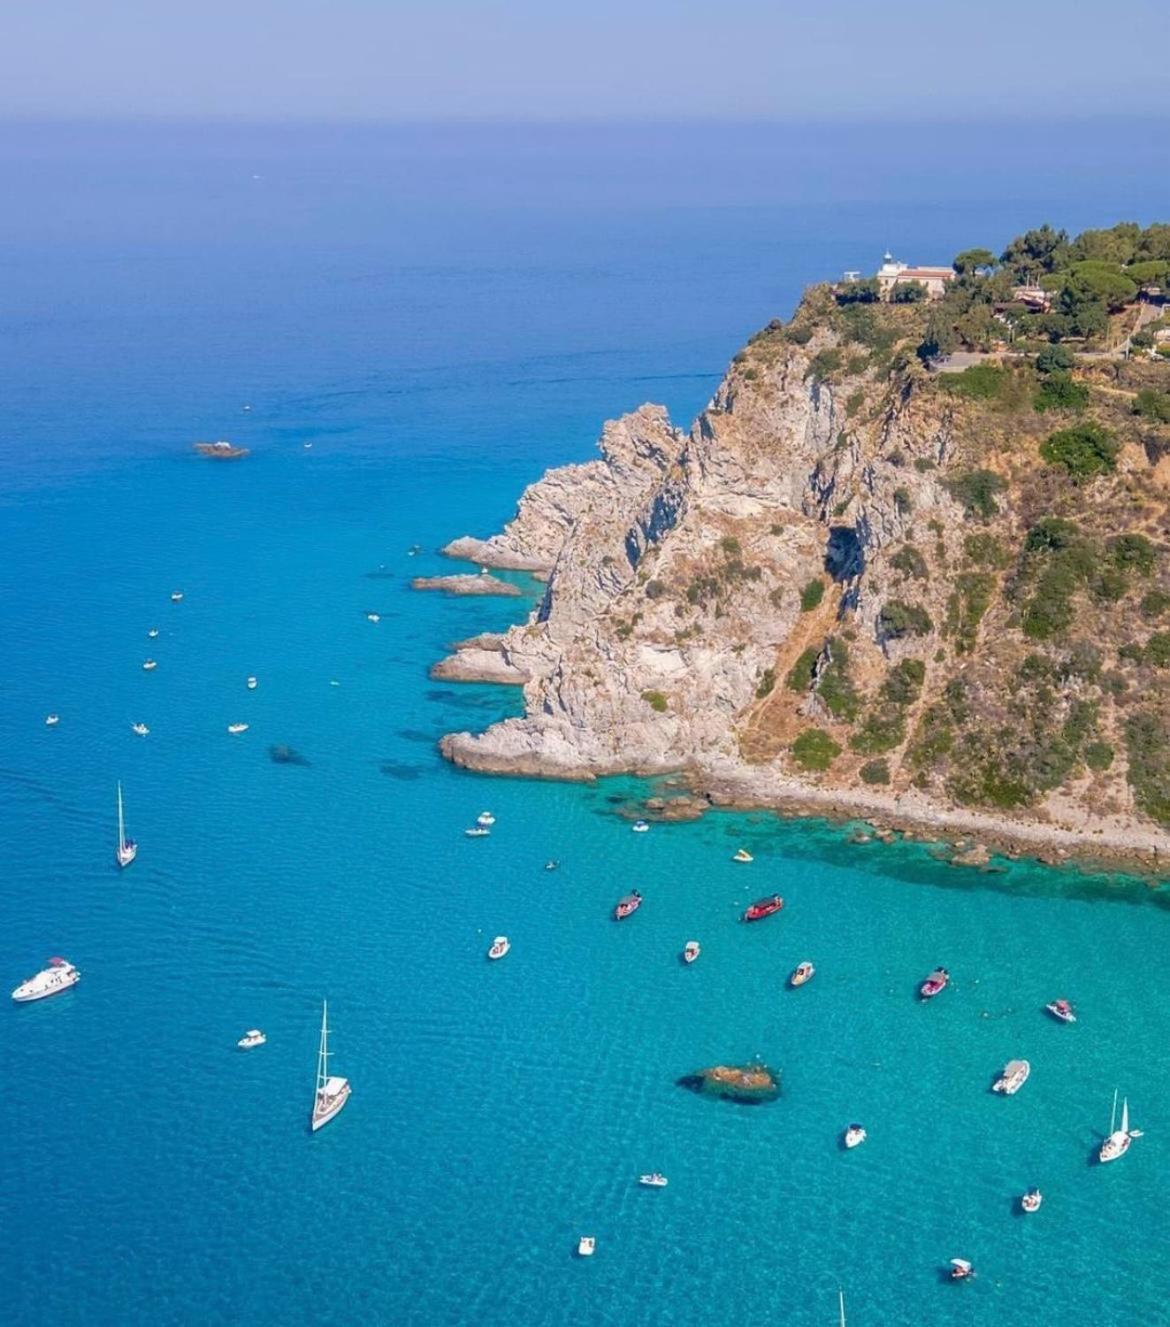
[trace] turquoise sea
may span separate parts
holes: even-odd
[[[525,603],[412,595],[408,577],[445,566],[434,550],[452,535],[496,529],[544,466],[588,455],[602,419],[651,398],[687,423],[750,331],[791,309],[803,282],[877,262],[883,249],[933,262],[1047,219],[1070,228],[1170,214],[1165,184],[1142,156],[1149,126],[1037,126],[1043,145],[987,127],[300,128],[24,125],[0,128],[0,169],[9,203],[0,220],[0,972],[7,991],[60,952],[84,972],[80,986],[55,1000],[0,1009],[0,1321],[7,1324],[835,1323],[841,1285],[851,1324],[1155,1324],[1169,1321],[1170,1017],[1165,981],[1170,896],[1139,883],[1015,863],[989,876],[945,868],[922,845],[856,845],[828,824],[726,814],[633,836],[616,811],[631,782],[583,787],[469,776],[442,763],[435,738],[517,710],[512,690],[429,682],[426,669],[451,640],[515,620]],[[688,1095],[674,1080],[701,1065],[760,1056],[784,1072],[780,1101],[748,1109]],[[335,1069],[354,1084],[347,1110],[316,1137],[308,1129],[321,998],[329,998]],[[1121,1164],[1090,1165],[1118,1086],[1144,1134]],[[123,875],[113,865],[116,779],[141,856]],[[224,436],[254,449],[239,465],[197,461],[190,442]],[[1030,1058],[1032,1081],[1012,1100],[987,1090],[1003,1062]],[[736,922],[745,901],[779,889],[785,913],[753,928]],[[942,962],[954,984],[928,1007],[913,998],[917,981]],[[612,902],[636,885],[647,901],[626,924],[610,921]],[[1041,1009],[1056,994],[1078,1003],[1078,1025],[1057,1026]],[[939,1270],[956,1254],[976,1262],[977,1281],[947,1285]],[[1046,1194],[1040,1213],[1020,1218],[1013,1199],[1034,1183]],[[853,1119],[869,1128],[868,1144],[846,1155],[838,1134]],[[487,806],[499,819],[488,840],[461,832]],[[795,993],[783,979],[805,957],[818,976]],[[234,1042],[254,1025],[269,1044],[243,1055]],[[496,932],[513,941],[505,962],[483,958]],[[638,1189],[640,1171],[668,1174],[666,1191]],[[572,1256],[582,1233],[599,1241],[591,1262]],[[677,960],[688,938],[704,946],[692,969]],[[272,763],[281,742],[305,763]]]

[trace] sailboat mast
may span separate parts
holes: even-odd
[[[117,786],[118,830],[118,848],[121,849],[125,841],[123,809],[122,791],[119,779]]]
[[[839,1289],[839,1301],[840,1327],[846,1327],[846,1322],[844,1302],[843,1289]]]
[[[1121,1130],[1123,1134],[1129,1135],[1128,1101],[1126,1097],[1123,1101],[1121,1124]]]
[[[1114,1134],[1116,1125],[1116,1114],[1118,1093],[1118,1089],[1115,1089],[1111,1112],[1110,1135]]]
[[[328,1055],[327,1044],[327,1000],[323,1004],[323,1009],[317,1080],[317,1087],[318,1093],[324,1088],[327,1078],[327,1059]]]

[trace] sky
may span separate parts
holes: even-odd
[[[1080,16],[1068,0],[988,0],[976,6],[907,0],[602,0],[569,5],[562,0],[96,0],[0,0],[0,119],[172,118],[277,120],[884,119],[910,116],[972,120],[1170,112],[1170,19],[1164,0],[1127,0],[1124,9]],[[1124,16],[1111,30],[1108,12]]]

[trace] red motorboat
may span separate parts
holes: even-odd
[[[616,920],[621,920],[629,916],[639,908],[643,897],[639,891],[634,890],[619,900],[614,909],[614,916]]]
[[[758,921],[779,911],[784,907],[784,899],[778,895],[774,895],[755,901],[743,913],[742,920],[746,922]]]
[[[949,972],[944,968],[940,967],[933,970],[919,988],[920,997],[925,1000],[937,996],[949,983]]]

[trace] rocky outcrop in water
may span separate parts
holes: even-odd
[[[719,1065],[696,1071],[677,1080],[677,1084],[697,1093],[743,1104],[755,1105],[774,1100],[780,1095],[780,1074],[761,1064],[754,1063],[744,1066],[731,1066]]]
[[[412,589],[423,591],[437,591],[456,596],[494,596],[519,597],[523,594],[520,588],[512,583],[490,575],[482,573],[478,575],[463,574],[434,577],[414,577],[411,582]]]

